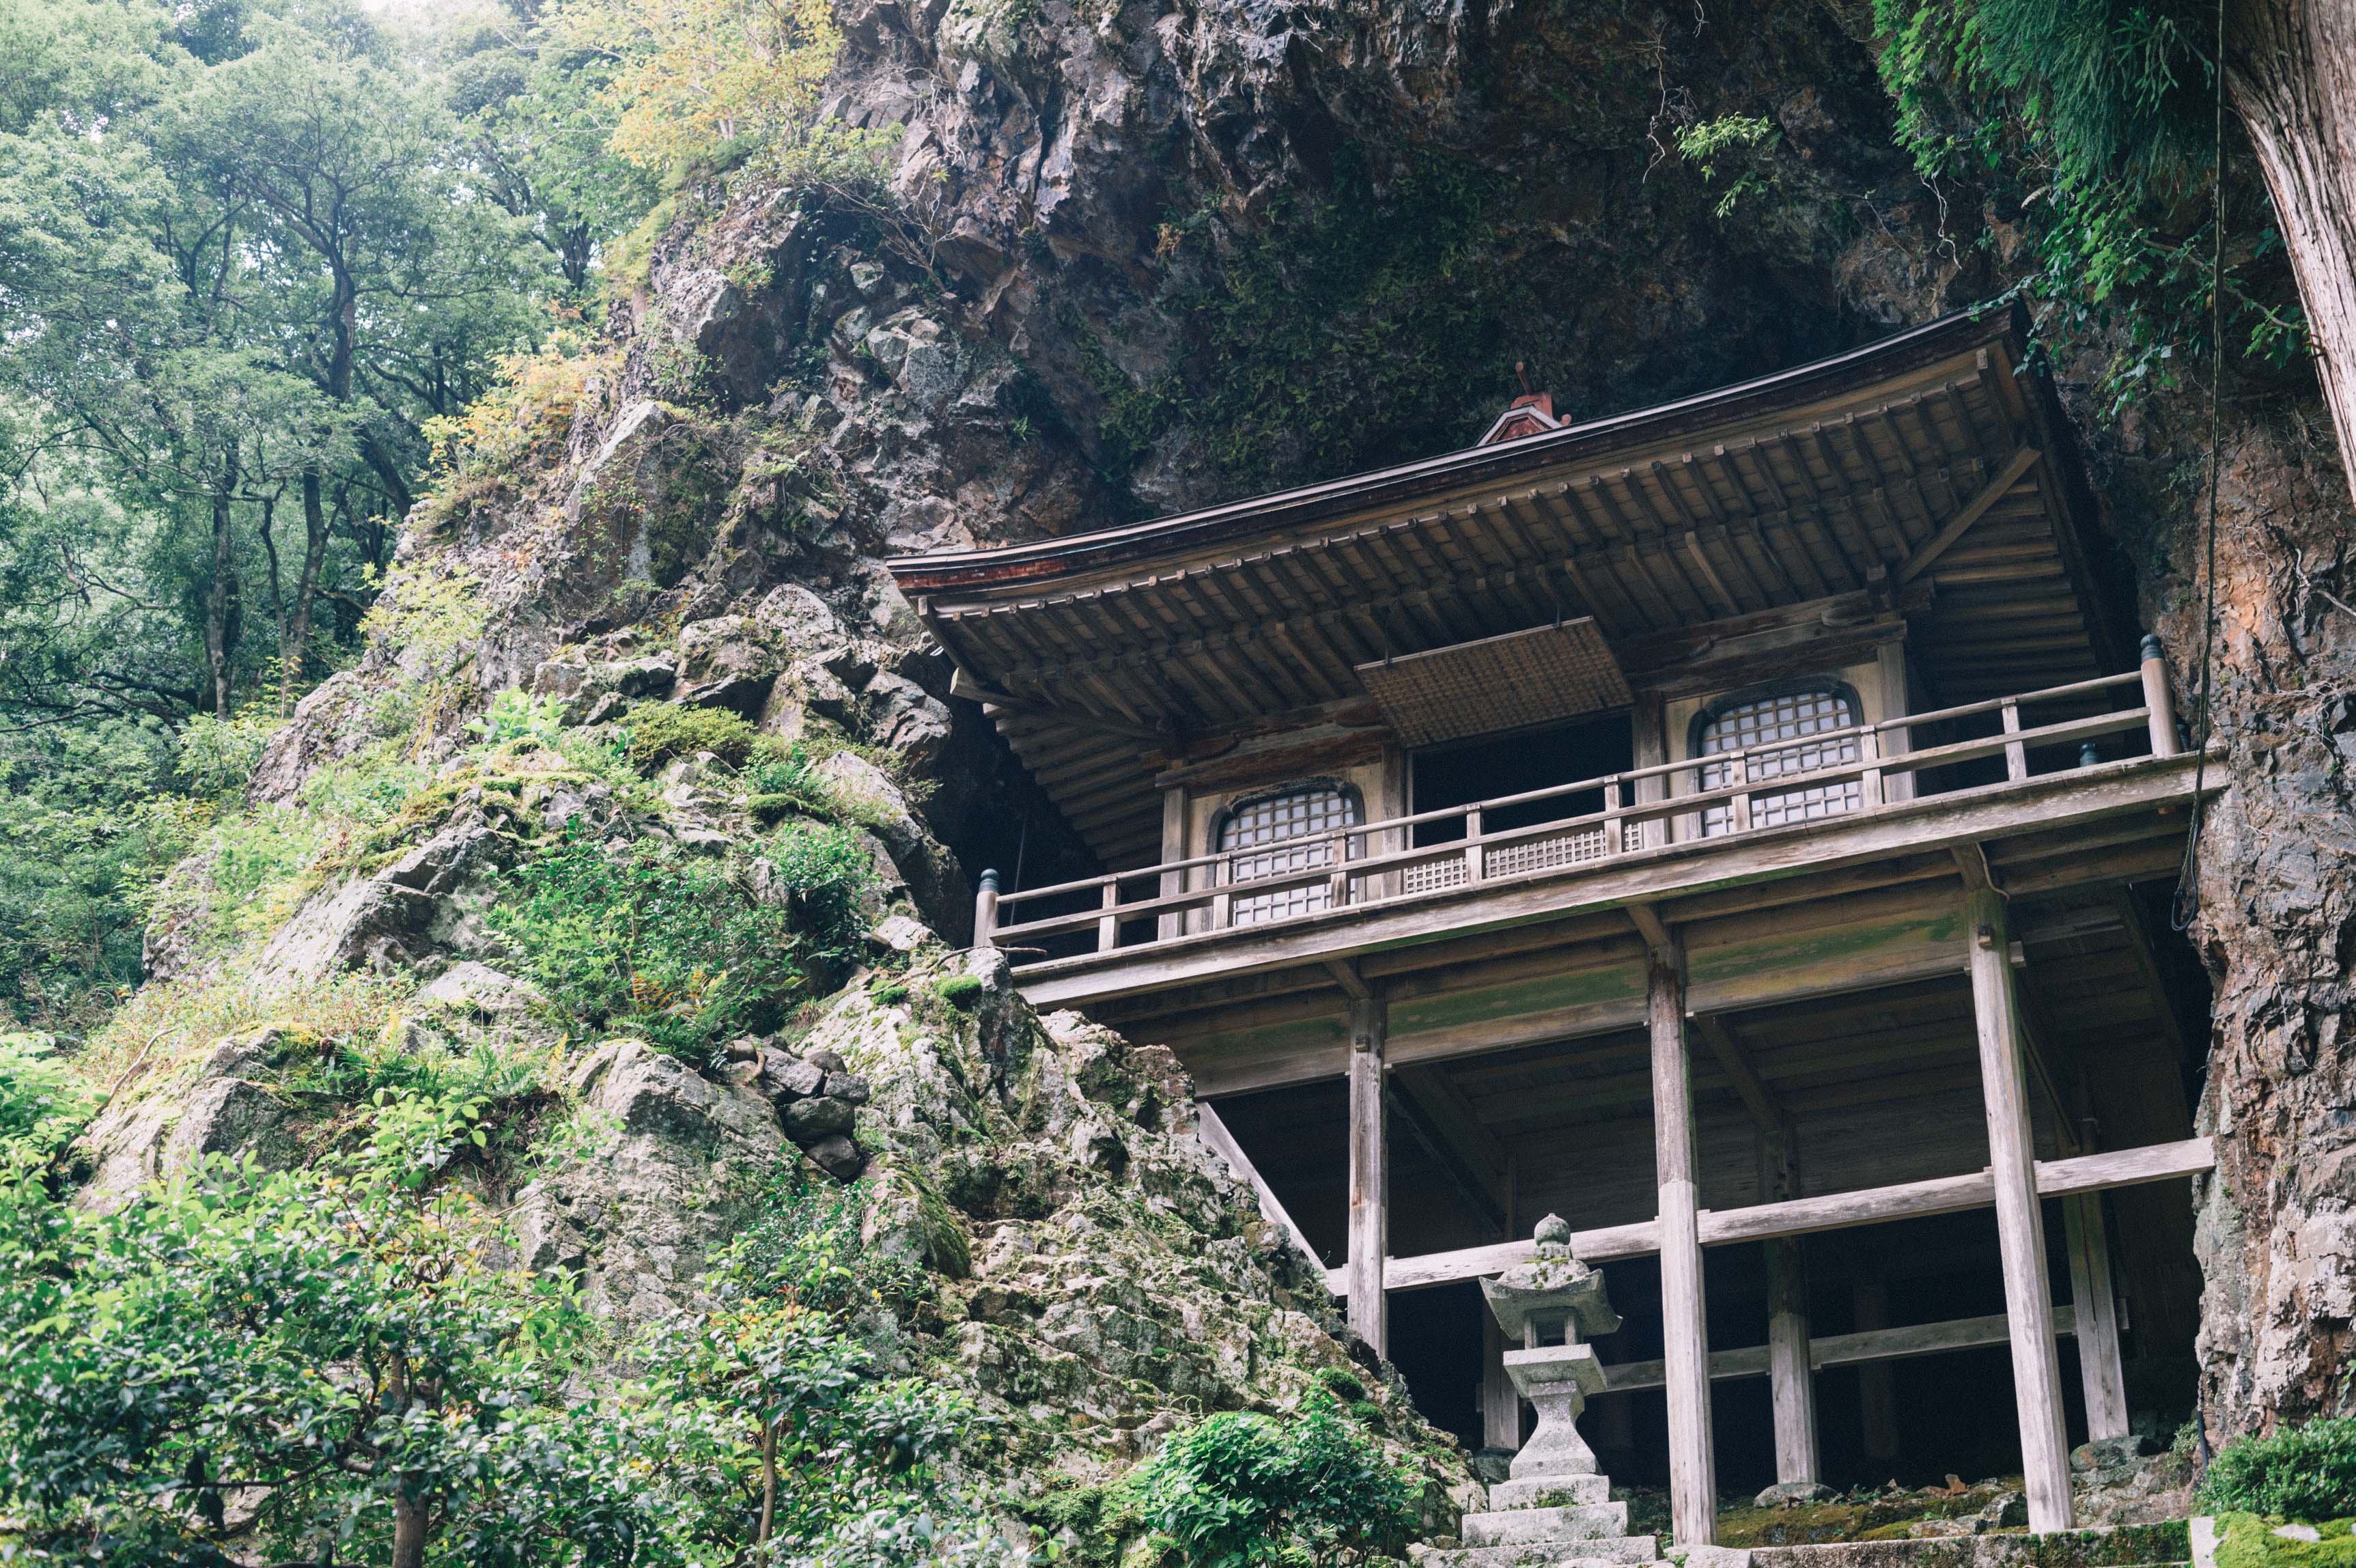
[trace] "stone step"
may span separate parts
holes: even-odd
[[[1600,1473],[1505,1480],[1489,1486],[1488,1495],[1491,1510],[1501,1510],[1600,1504],[1609,1499],[1610,1477]]]
[[[1459,1535],[1466,1547],[1583,1541],[1626,1537],[1628,1505],[1623,1501],[1559,1507],[1537,1507],[1463,1515]]]
[[[1416,1555],[1419,1568],[1633,1568],[1659,1562],[1660,1555],[1655,1537],[1643,1536],[1514,1543],[1430,1550]]]

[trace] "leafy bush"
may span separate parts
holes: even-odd
[[[26,1158],[43,1160],[70,1141],[93,1107],[94,1096],[54,1057],[54,1043],[48,1036],[30,1033],[0,1033],[0,1165]]]
[[[518,686],[498,693],[484,715],[466,723],[466,731],[486,745],[496,746],[521,740],[553,746],[561,736],[562,701],[553,695],[537,700]]]
[[[1416,1489],[1408,1475],[1386,1463],[1379,1446],[1344,1416],[1330,1395],[1312,1393],[1299,1418],[1286,1423],[1255,1413],[1222,1412],[1174,1435],[1125,1482],[1144,1520],[1170,1539],[1191,1568],[1239,1568],[1266,1562],[1329,1564],[1399,1552],[1416,1524]]]
[[[199,712],[187,720],[178,737],[178,771],[197,794],[216,796],[243,791],[281,720],[251,710],[225,721]]]
[[[744,778],[752,792],[747,807],[757,816],[768,821],[791,811],[833,821],[846,814],[829,782],[816,772],[817,757],[800,741],[783,746],[773,736],[762,736],[754,743]]]
[[[2233,1509],[2293,1520],[2316,1521],[2356,1516],[2356,1418],[2318,1418],[2300,1427],[2280,1430],[2263,1437],[2244,1437],[2228,1445],[2215,1456],[2202,1485],[2203,1498],[2216,1509]]]
[[[769,845],[766,890],[744,862],[703,857],[646,840],[610,849],[594,842],[571,837],[508,874],[506,893],[487,918],[524,951],[531,976],[558,1005],[600,1025],[628,1028],[664,1050],[701,1063],[723,1036],[775,1029],[789,1002],[806,991],[830,989],[859,952],[865,933],[860,901],[870,869],[856,840],[842,831],[792,823]]]
[[[755,1541],[771,1549],[754,1560],[861,1568],[933,1563],[1021,1563],[1023,1556],[995,1539],[986,1514],[948,1487],[940,1462],[981,1423],[968,1396],[919,1376],[891,1376],[889,1326],[873,1309],[913,1300],[925,1283],[921,1267],[862,1241],[872,1188],[819,1187],[780,1165],[749,1223],[706,1279],[714,1305],[709,1313],[657,1325],[638,1346],[636,1359],[659,1371],[649,1391],[669,1449],[648,1456],[667,1471],[712,1474],[729,1483],[717,1506],[681,1516],[688,1531],[719,1544],[744,1512],[731,1506],[735,1497],[769,1499]]]
[[[732,767],[741,766],[749,755],[755,735],[754,726],[737,714],[723,709],[692,707],[665,703],[638,704],[628,714],[626,754],[631,763],[647,771],[674,757],[709,751]]]
[[[372,1110],[359,1148],[282,1175],[209,1158],[157,1195],[108,1215],[75,1214],[30,1175],[0,1175],[0,1499],[18,1550],[89,1561],[226,1564],[250,1555],[230,1533],[230,1507],[258,1507],[253,1527],[288,1560],[385,1561],[395,1540],[470,1536],[521,1511],[538,1516],[557,1539],[591,1540],[629,1493],[582,1487],[569,1447],[596,1453],[600,1412],[563,1399],[592,1329],[561,1273],[532,1277],[498,1265],[501,1236],[480,1204],[433,1177],[472,1133],[465,1106],[387,1097]],[[562,1414],[570,1444],[554,1444],[545,1420]],[[452,1560],[518,1562],[461,1552]]]

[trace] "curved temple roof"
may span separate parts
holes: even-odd
[[[2023,367],[2025,321],[2018,310],[1954,316],[1831,359],[1678,402],[1148,522],[990,550],[899,558],[888,565],[958,669],[958,690],[982,699],[1023,760],[1108,865],[1149,864],[1158,857],[1160,813],[1152,776],[1274,721],[1298,731],[1372,723],[1357,665],[1589,616],[1641,689],[1646,675],[1802,618],[1907,636],[1933,701],[1959,703],[2120,668],[2081,559],[2080,532],[2090,505],[2049,390]]]

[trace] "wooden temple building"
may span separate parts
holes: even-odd
[[[942,650],[1105,875],[1039,887],[983,886],[976,941],[1004,949],[1025,995],[1174,1048],[1194,1077],[1203,1127],[1419,1391],[1454,1367],[1488,1443],[1517,1444],[1522,1422],[1478,1307],[1432,1308],[1530,1255],[1534,1223],[1559,1212],[1627,1317],[1588,1415],[1598,1448],[1661,1456],[1681,1546],[1712,1541],[1720,1451],[1771,1452],[1777,1482],[1825,1479],[1825,1434],[1838,1435],[1850,1481],[1877,1480],[1926,1421],[1990,1426],[2025,1476],[2032,1529],[2070,1524],[2069,1444],[2126,1433],[2137,1402],[2190,1404],[2198,1289],[2185,1178],[2211,1164],[2188,1114],[2207,1004],[2163,916],[2201,774],[2173,716],[2166,670],[2099,564],[2092,495],[2014,314],[1954,317],[1833,359],[1653,409],[1577,424],[1526,396],[1471,449],[1171,518],[1019,545],[891,563]],[[1930,1415],[1897,1397],[1906,1368],[1977,1356]]]

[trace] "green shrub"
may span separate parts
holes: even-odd
[[[22,1158],[45,1159],[70,1141],[94,1107],[94,1096],[76,1079],[54,1056],[54,1043],[48,1036],[32,1033],[0,1033],[0,1164]]]
[[[2356,1418],[2318,1418],[2298,1428],[2279,1430],[2264,1437],[2246,1437],[2232,1443],[2216,1455],[2202,1484],[2203,1497],[2211,1507],[2296,1520],[2313,1521],[2356,1516]]]
[[[562,732],[562,700],[554,695],[536,700],[518,686],[498,693],[483,715],[467,723],[465,730],[485,745],[497,746],[518,741],[529,741],[546,746],[555,745]]]
[[[792,823],[768,848],[769,892],[756,893],[751,866],[739,859],[713,859],[645,840],[615,849],[571,837],[511,871],[488,921],[524,951],[530,974],[555,1004],[596,1024],[633,1031],[666,1051],[702,1063],[719,1036],[776,1028],[791,1001],[813,989],[830,989],[858,958],[865,932],[860,900],[872,868],[855,839],[840,830]]]
[[[628,714],[626,753],[630,761],[643,770],[649,770],[674,757],[709,751],[734,768],[744,764],[756,736],[754,726],[741,716],[725,709],[691,707],[667,703],[640,703]]]
[[[1248,1412],[1222,1412],[1173,1436],[1157,1455],[1124,1480],[1144,1521],[1169,1537],[1191,1568],[1241,1568],[1266,1562],[1334,1563],[1399,1552],[1416,1524],[1416,1488],[1408,1475],[1386,1462],[1380,1447],[1360,1429],[1343,1419],[1332,1398],[1312,1395],[1301,1415],[1288,1423]]]
[[[747,804],[755,816],[769,822],[792,811],[835,821],[842,815],[841,805],[828,783],[815,772],[816,757],[802,743],[780,744],[774,736],[756,738],[750,751],[744,779],[753,791]]]

